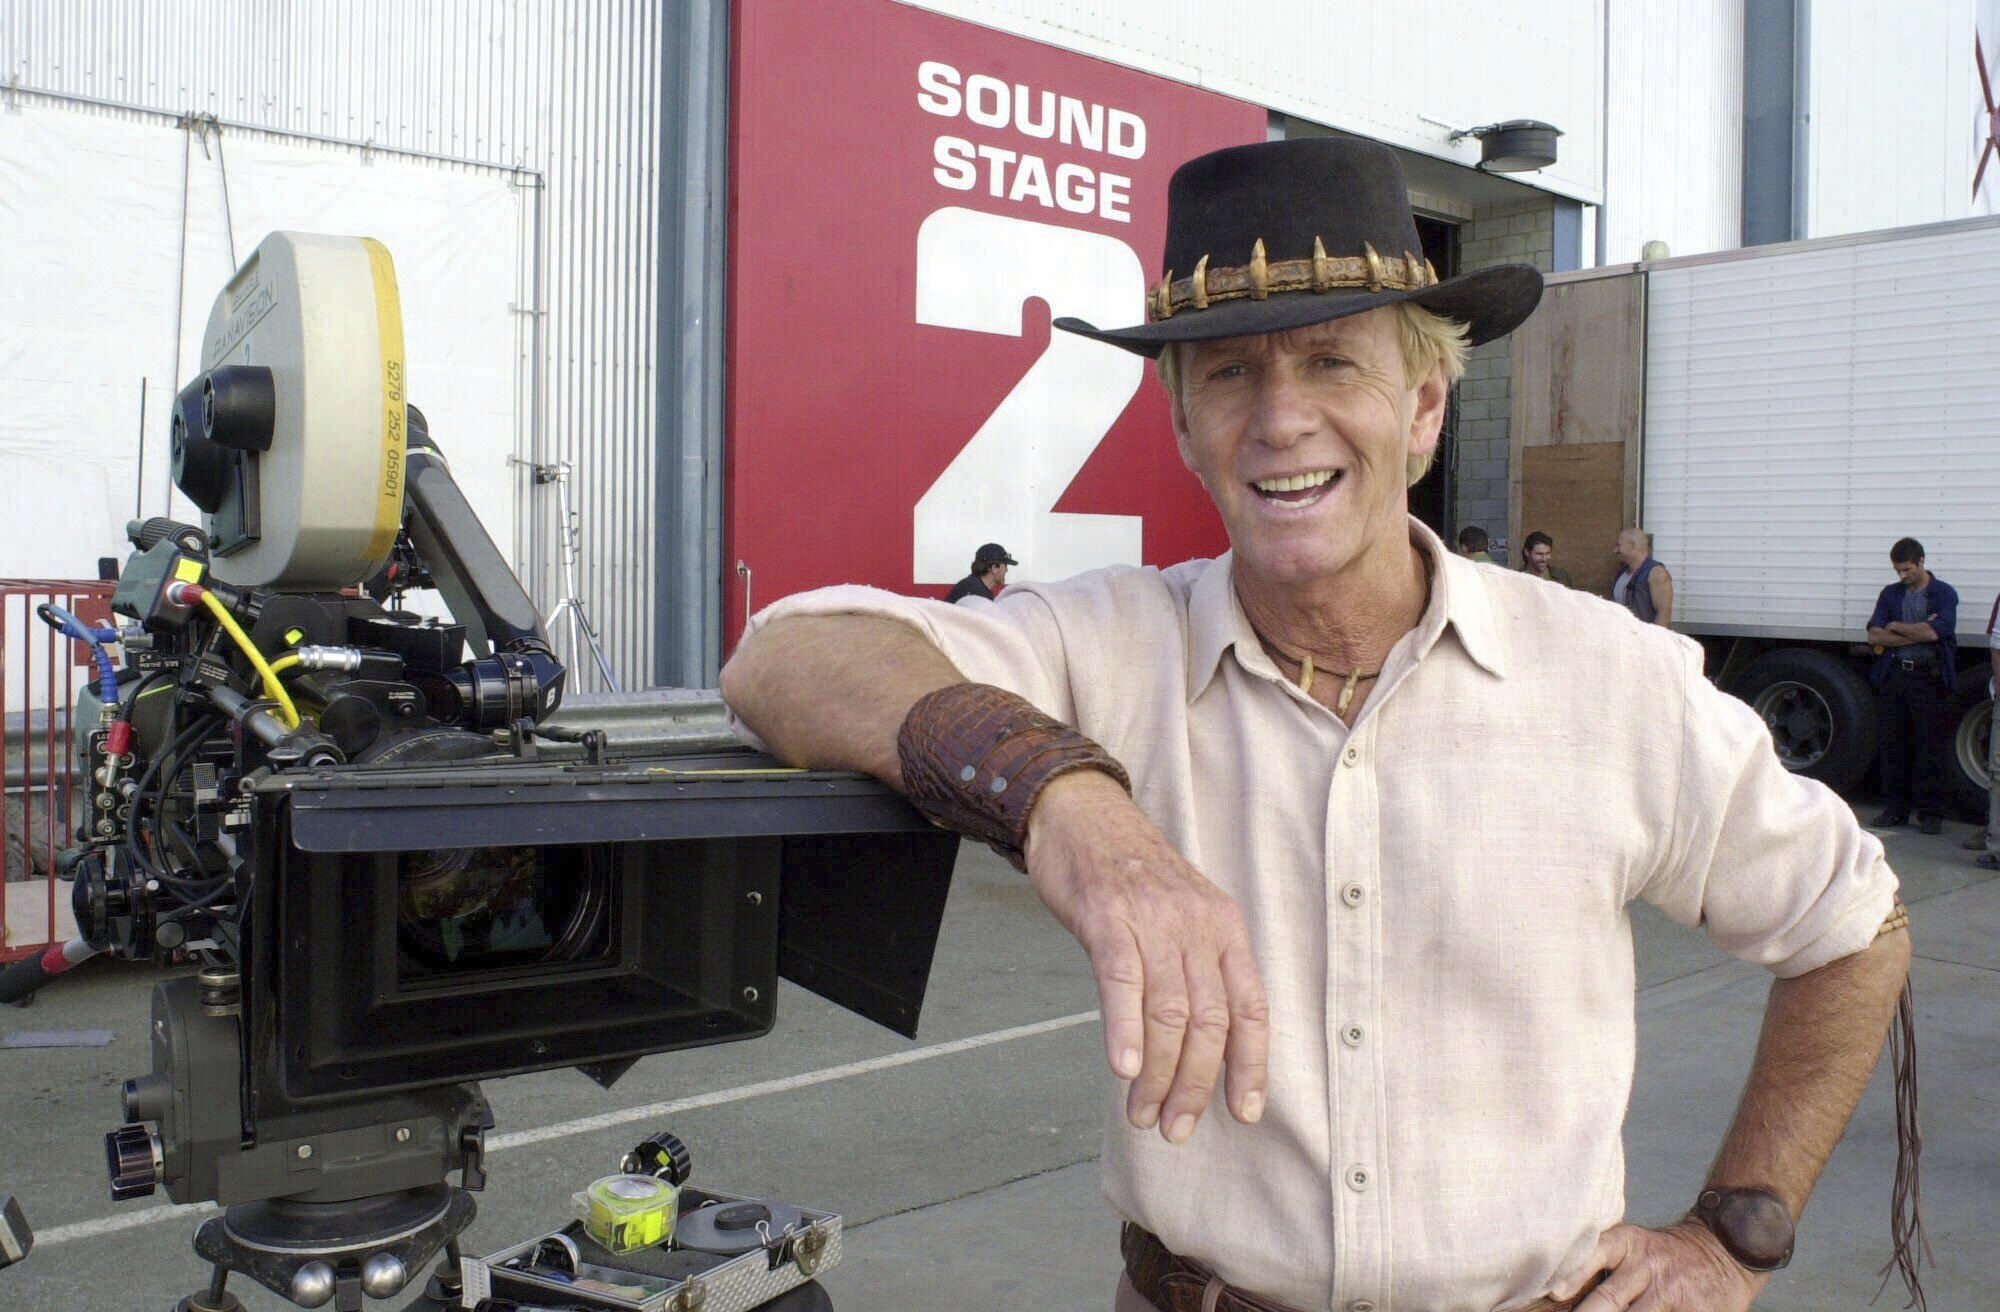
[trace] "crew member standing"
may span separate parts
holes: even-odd
[[[1670,573],[1652,554],[1652,534],[1638,528],[1625,528],[1617,537],[1615,551],[1623,567],[1613,583],[1611,598],[1631,610],[1642,622],[1670,626],[1673,604],[1673,583]]]
[[[1572,578],[1564,568],[1553,563],[1553,538],[1548,534],[1538,530],[1529,533],[1524,540],[1522,572],[1570,587],[1574,586]]]
[[[1899,581],[1882,589],[1865,634],[1879,654],[1870,677],[1881,695],[1880,775],[1887,805],[1870,826],[1889,829],[1907,823],[1914,809],[1921,832],[1940,833],[1945,806],[1945,754],[1950,740],[1949,702],[1956,689],[1956,591],[1926,568],[1923,544],[1908,536],[1895,542],[1889,555]]]
[[[996,597],[1004,585],[1008,568],[1018,564],[999,543],[985,543],[978,548],[967,576],[956,584],[945,597],[945,602],[954,604],[968,596],[977,596],[990,600]]]

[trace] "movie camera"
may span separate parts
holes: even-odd
[[[113,1195],[225,1204],[194,1241],[214,1276],[187,1312],[232,1308],[227,1276],[238,1271],[304,1307],[399,1294],[441,1250],[448,1296],[493,1120],[476,1080],[573,1065],[607,1086],[643,1054],[756,1037],[771,1028],[780,974],[904,1034],[914,1034],[957,840],[929,826],[896,795],[862,776],[792,770],[743,749],[633,753],[560,711],[564,678],[533,603],[480,525],[405,389],[400,310],[389,252],[366,239],[273,233],[216,300],[198,377],[178,395],[171,428],[174,481],[203,512],[202,524],[136,521],[106,627],[45,607],[45,618],[94,650],[99,680],[76,708],[77,770],[88,799],[75,846],[64,852],[81,939],[0,975],[0,999],[22,995],[92,953],[202,965],[154,989],[152,1072],[125,1084],[123,1125],[105,1138]],[[449,617],[401,609],[405,594],[434,587]]]

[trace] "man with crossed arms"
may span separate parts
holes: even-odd
[[[1106,1196],[1126,1220],[1121,1309],[1732,1312],[1748,1307],[1790,1250],[1792,1224],[1868,1080],[1908,967],[1909,944],[1881,847],[1823,787],[1784,772],[1756,715],[1707,684],[1695,646],[1602,600],[1461,561],[1408,513],[1406,490],[1428,464],[1466,347],[1504,334],[1533,311],[1541,279],[1520,265],[1438,281],[1420,251],[1394,155],[1370,143],[1324,138],[1231,148],[1184,164],[1170,186],[1166,274],[1134,329],[1057,325],[1159,359],[1181,454],[1221,511],[1231,552],[1161,570],[1128,566],[1011,588],[995,605],[965,609],[848,586],[790,598],[763,612],[722,674],[737,722],[787,761],[867,771],[904,790],[931,818],[1009,853],[1090,956],[1100,992],[1112,1088],[1102,1169]],[[1633,1073],[1635,987],[1627,903],[1640,897],[1776,974],[1756,1063],[1718,1157],[1686,1165],[1698,1215],[1654,1229],[1624,1221],[1621,1127]],[[1485,781],[1532,768],[1568,809],[1523,810]]]

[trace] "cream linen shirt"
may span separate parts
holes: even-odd
[[[1285,679],[1263,651],[1232,590],[1229,557],[1010,586],[1000,599],[949,606],[852,586],[781,600],[759,616],[861,612],[897,617],[930,636],[968,678],[1008,687],[1102,743],[1128,767],[1138,803],[1194,865],[1234,897],[1246,921],[1271,1003],[1271,1061],[1266,1115],[1254,1127],[1236,1124],[1218,1098],[1185,1146],[1125,1123],[1122,1086],[1107,1077],[1103,1189],[1115,1209],[1242,1287],[1302,1308],[1373,1312],[1488,1312],[1542,1296],[1625,1211],[1621,1127],[1634,1070],[1635,983],[1627,904],[1641,897],[1739,957],[1792,977],[1868,946],[1897,889],[1879,844],[1828,789],[1784,771],[1756,714],[1704,681],[1699,647],[1608,602],[1506,569],[1459,560],[1414,520],[1411,540],[1433,560],[1433,594],[1417,627],[1398,641],[1352,729]],[[1710,1145],[1689,1145],[1690,1187]]]

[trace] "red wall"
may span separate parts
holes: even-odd
[[[1147,361],[1049,328],[1050,317],[1071,313],[1105,327],[1142,321],[1144,286],[1159,277],[1167,180],[1178,163],[1205,150],[1263,138],[1267,115],[1255,106],[885,0],[736,0],[733,74],[726,534],[725,631],[733,640],[745,619],[740,560],[752,569],[755,607],[797,590],[850,580],[935,596],[964,572],[978,543],[997,539],[1021,561],[1012,580],[1058,577],[1117,560],[1162,564],[1222,550],[1225,539],[1207,498],[1175,453],[1164,397]]]

